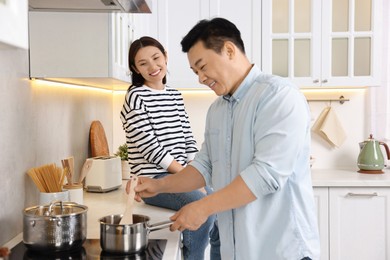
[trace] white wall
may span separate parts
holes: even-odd
[[[105,128],[108,141],[112,148],[112,94],[99,91],[93,91],[85,89],[54,88],[51,84],[47,85],[30,81],[28,77],[28,51],[19,49],[0,49],[0,143],[1,153],[0,162],[0,177],[1,181],[0,196],[0,245],[4,244],[22,231],[22,210],[29,206],[37,205],[39,191],[26,173],[28,169],[50,163],[55,163],[60,167],[62,159],[73,155],[75,159],[75,167],[77,176],[84,161],[89,155],[89,131],[90,123],[94,120],[100,120]]]
[[[329,99],[336,99],[342,95],[351,101],[341,103],[336,101],[314,102],[309,102],[312,118],[312,126],[320,114],[327,106],[331,106],[340,122],[342,129],[334,128],[338,131],[344,131],[346,134],[346,138],[343,144],[338,148],[331,145],[316,133],[312,132],[312,155],[315,159],[315,163],[313,164],[313,168],[326,169],[357,169],[357,159],[360,151],[359,142],[365,141],[371,132],[365,116],[367,108],[367,90],[363,89],[353,90],[344,89],[340,90],[335,90],[316,93],[305,93],[306,97],[316,99],[322,98]]]

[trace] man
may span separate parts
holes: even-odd
[[[187,53],[190,66],[202,84],[209,86],[219,97],[210,107],[206,119],[205,139],[200,151],[190,165],[179,173],[158,180],[140,179],[139,184],[135,191],[138,192],[137,200],[167,192],[185,192],[209,185],[213,187],[216,192],[198,201],[188,204],[170,218],[174,221],[170,230],[196,230],[211,214],[217,214],[221,244],[221,259],[234,259],[238,260],[319,259],[319,239],[311,181],[309,162],[310,154],[310,118],[306,100],[297,87],[283,78],[262,73],[256,65],[252,65],[245,54],[245,49],[239,31],[234,24],[223,18],[200,21],[182,40],[182,50]]]

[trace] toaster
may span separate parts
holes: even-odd
[[[86,160],[92,160],[92,163],[85,178],[85,187],[86,191],[91,192],[106,192],[110,191],[115,190],[122,186],[121,160],[120,157],[114,156],[100,156],[96,157],[89,158]]]

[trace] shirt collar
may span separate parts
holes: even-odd
[[[228,94],[222,97],[226,100],[229,101],[234,101],[239,102],[244,96],[247,92],[248,89],[252,86],[253,82],[261,72],[261,71],[258,66],[254,64],[248,74],[244,79],[236,90],[233,94],[233,95]]]

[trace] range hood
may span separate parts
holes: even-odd
[[[66,12],[115,12],[138,13],[151,13],[151,5],[150,0],[29,0],[29,10],[34,11],[52,11],[59,12],[57,11]]]

